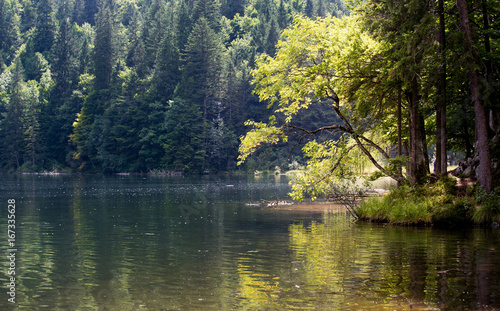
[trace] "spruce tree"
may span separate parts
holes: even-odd
[[[51,0],[40,0],[38,3],[37,8],[36,31],[34,32],[33,45],[33,52],[39,52],[44,54],[51,49],[54,42],[57,30],[54,11],[53,4]]]
[[[95,80],[94,87],[95,91],[109,89],[110,85],[113,66],[113,34],[114,12],[114,0],[102,0],[99,4],[99,11],[96,20],[96,26],[95,45],[93,53],[93,60]]]
[[[2,149],[5,154],[5,160],[4,167],[8,170],[16,170],[20,168],[23,163],[23,158],[25,147],[23,128],[23,114],[25,106],[23,96],[23,90],[25,86],[23,70],[22,64],[19,58],[17,58],[11,70],[11,76],[8,88],[8,97],[5,106],[5,118],[2,123],[2,131],[4,135],[4,139],[2,139]]]

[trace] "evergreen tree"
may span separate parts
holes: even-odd
[[[2,131],[4,135],[2,141],[2,149],[4,153],[4,161],[3,166],[8,170],[15,170],[20,168],[23,163],[23,158],[25,147],[23,128],[23,113],[25,108],[23,94],[23,90],[25,86],[23,70],[22,64],[19,58],[17,58],[9,74],[8,84],[4,86],[7,92],[7,98],[4,99],[5,111],[5,116],[2,122]]]
[[[37,18],[37,7],[36,2],[35,4],[33,0],[25,0],[21,2],[24,4],[23,5],[23,9],[21,15],[21,20],[20,27],[21,33],[25,33],[36,26]]]
[[[164,126],[166,134],[161,139],[164,143],[166,167],[171,170],[194,173],[201,173],[205,155],[203,139],[202,135],[203,127],[201,112],[198,106],[190,104],[179,99],[170,102],[168,111],[165,116],[165,121]]]
[[[69,18],[66,18],[60,22],[58,33],[54,47],[54,60],[52,70],[54,76],[55,84],[52,89],[48,103],[44,106],[42,130],[46,133],[44,144],[49,161],[54,160],[59,164],[65,163],[66,154],[69,152],[67,140],[72,130],[71,125],[74,121],[78,107],[72,107],[71,97],[74,91],[78,70],[78,61],[76,57],[79,51],[75,37],[75,34],[71,27]]]
[[[180,63],[180,53],[177,44],[177,39],[172,29],[167,29],[158,51],[156,58],[156,66],[153,78],[153,93],[157,95],[155,96],[160,102],[165,103],[169,100],[171,100],[173,96],[175,88],[180,80],[180,73],[179,69]]]
[[[478,68],[481,61],[474,44],[466,0],[457,0],[457,4],[460,21],[460,28],[464,35],[465,39],[465,51],[468,55],[467,66],[469,73],[469,77],[472,99],[472,103],[474,107],[477,143],[476,147],[479,152],[479,158],[480,164],[477,171],[478,178],[482,187],[488,192],[493,191],[493,185],[491,165],[491,157],[488,139],[488,128],[487,130],[488,119],[486,115],[480,88],[480,78]]]
[[[184,51],[186,45],[190,34],[192,29],[192,20],[189,7],[186,0],[178,0],[174,9],[176,18],[175,23],[176,30],[175,31],[177,35],[178,43],[178,47],[180,51]]]
[[[20,20],[15,3],[9,0],[0,0],[0,58],[3,63],[11,63],[13,53],[16,51],[20,44]]]
[[[39,119],[41,110],[40,105],[38,85],[36,81],[31,80],[25,87],[24,94],[24,100],[25,104],[23,108],[23,126],[25,141],[25,154],[26,162],[30,164],[32,169],[36,169],[37,162],[41,152],[40,126]]]
[[[279,25],[281,29],[285,29],[289,24],[290,20],[288,11],[284,0],[280,0],[280,3],[278,9],[277,16],[277,20]]]
[[[147,69],[152,68],[155,60],[157,50],[162,39],[162,35],[164,30],[164,21],[165,9],[163,4],[164,2],[160,0],[153,0],[151,5],[148,9],[142,26],[141,37],[142,42],[143,46],[143,53],[141,56],[143,62]]]
[[[53,5],[51,0],[39,0],[37,7],[36,32],[35,30],[33,41],[33,51],[38,52],[44,54],[51,49],[54,42],[57,29],[55,19],[55,15]]]
[[[179,95],[190,103],[201,106],[203,113],[203,121],[206,122],[208,115],[208,108],[210,102],[217,99],[217,85],[219,81],[221,66],[220,67],[221,54],[223,47],[220,39],[205,18],[200,18],[195,25],[189,38],[183,55],[182,78],[181,85],[179,89]]]
[[[81,16],[82,23],[88,23],[93,26],[96,25],[96,21],[97,15],[100,10],[101,2],[107,0],[83,0],[84,2],[83,8],[84,8],[83,14],[79,14],[77,15]],[[83,6],[78,6],[79,9]],[[79,1],[81,0],[76,0]]]
[[[362,13],[369,28],[375,36],[390,43],[391,47],[384,57],[395,60],[396,66],[393,70],[392,79],[397,78],[402,82],[408,105],[409,139],[409,176],[413,183],[421,183],[429,173],[429,161],[427,151],[427,144],[421,98],[423,89],[428,81],[421,78],[426,70],[428,55],[434,54],[433,45],[428,41],[433,39],[432,33],[435,16],[431,14],[430,3],[426,1],[407,0],[397,3],[385,0],[372,0],[365,3],[361,8]]]
[[[221,27],[220,22],[221,18],[220,9],[217,1],[211,0],[197,0],[193,12],[193,20],[195,23],[202,18],[205,19],[209,26],[217,33],[220,31]]]
[[[99,4],[99,11],[96,20],[96,26],[95,45],[93,53],[93,60],[95,80],[94,86],[95,90],[102,90],[109,89],[110,85],[113,66],[113,35],[114,13],[114,0],[102,0]]]

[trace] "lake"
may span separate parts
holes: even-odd
[[[214,176],[193,177],[41,175],[0,175],[0,242],[4,250],[0,275],[4,289],[0,295],[0,310],[296,310],[500,310],[500,230],[475,228],[449,231],[430,228],[406,228],[354,222],[346,213],[291,211],[248,205],[263,200],[284,199],[290,188],[285,176],[256,177]],[[8,199],[15,199],[15,238],[8,245]],[[10,302],[8,268],[12,267],[10,247],[14,245],[15,304]]]

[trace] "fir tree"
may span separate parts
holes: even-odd
[[[35,30],[33,41],[33,52],[39,52],[43,54],[51,49],[54,42],[57,29],[55,19],[53,5],[51,0],[39,0],[37,7],[36,32]]]

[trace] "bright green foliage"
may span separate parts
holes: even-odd
[[[238,164],[242,164],[246,160],[248,156],[256,151],[263,144],[277,144],[281,140],[287,141],[287,137],[280,128],[279,128],[271,124],[275,123],[267,124],[262,122],[246,121],[245,125],[254,127],[252,131],[248,132],[242,140],[239,149],[240,153],[239,160]]]
[[[360,25],[356,22],[358,17],[352,16],[344,19],[328,18],[315,21],[304,18],[296,18],[293,29],[286,29],[282,35],[283,40],[279,42],[277,55],[273,58],[267,55],[261,56],[258,60],[258,67],[253,74],[255,79],[258,83],[256,91],[262,100],[268,100],[272,103],[279,102],[278,112],[282,112],[287,118],[287,123],[302,109],[308,109],[311,104],[326,99],[336,100],[337,95],[340,100],[342,109],[351,109],[350,104],[347,100],[352,85],[359,79],[366,75],[364,71],[369,71],[371,67],[365,68],[372,58],[378,55],[383,49],[382,45],[360,30]]]
[[[285,119],[283,125],[277,126],[275,116],[269,124],[252,122],[246,123],[254,127],[242,140],[240,147],[240,163],[264,143],[276,144],[280,140],[286,140],[287,135],[294,131],[301,132],[304,136],[338,133],[336,137],[307,143],[303,149],[304,155],[308,160],[305,173],[300,175],[294,183],[294,197],[299,198],[305,193],[309,193],[312,197],[327,193],[331,187],[330,183],[337,177],[348,178],[352,176],[352,160],[348,155],[355,148],[359,148],[385,175],[398,176],[382,166],[372,154],[374,151],[384,158],[389,158],[383,149],[365,134],[376,129],[376,119],[368,126],[362,122],[367,117],[368,103],[375,103],[379,99],[363,88],[366,84],[379,80],[379,76],[389,64],[377,58],[384,50],[384,45],[374,39],[361,29],[358,17],[353,15],[342,19],[330,17],[313,21],[303,17],[296,17],[293,28],[284,31],[275,58],[264,54],[257,59],[257,68],[253,73],[257,93],[261,100],[270,102],[270,107],[275,104],[277,108],[275,112],[276,116],[284,115]],[[308,129],[297,125],[295,120],[301,111],[310,109],[314,105],[320,105],[336,114],[340,123],[331,123],[315,129]],[[342,133],[346,134],[347,144],[337,140]]]

